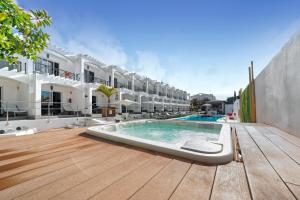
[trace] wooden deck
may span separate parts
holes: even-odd
[[[0,199],[28,199],[32,200],[51,199],[118,199],[168,199],[177,200],[182,199],[186,200],[195,199],[246,199],[300,199],[300,139],[272,127],[255,125],[251,126],[238,124],[233,126],[238,139],[243,162],[232,162],[226,165],[212,166],[203,165],[189,161],[135,148],[125,145],[113,143],[92,137],[84,134],[85,129],[75,129],[69,130],[63,129],[49,131],[45,133],[29,136],[0,138]]]

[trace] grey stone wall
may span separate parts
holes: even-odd
[[[290,40],[255,79],[256,89],[256,99],[257,121],[277,127],[285,131],[300,137],[300,33],[291,38]]]

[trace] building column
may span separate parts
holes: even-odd
[[[141,95],[138,95],[138,99],[137,99],[139,104],[138,105],[138,109],[140,113],[142,110],[141,97]]]
[[[92,115],[92,88],[86,87],[88,88],[84,88],[84,109],[83,114],[90,115]]]
[[[42,84],[41,81],[37,79],[37,75],[35,74],[33,74],[28,86],[28,112],[29,116],[36,119],[41,117],[41,88]]]
[[[149,93],[149,80],[150,79],[146,78],[146,93]]]
[[[135,89],[135,76],[133,73],[131,76],[132,87],[131,90],[134,91],[135,91],[134,87]]]
[[[80,78],[81,84],[84,84],[84,66],[85,60],[82,58],[81,57],[80,64],[81,62],[80,67]]]
[[[118,94],[118,101],[121,102],[122,100],[122,94],[120,91]],[[122,105],[123,104],[119,103],[118,108],[118,112],[121,113],[122,113]]]
[[[109,86],[111,87],[115,87],[114,84],[114,77],[115,69],[111,68],[111,72],[110,77],[111,75],[111,81]]]

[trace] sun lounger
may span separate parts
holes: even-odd
[[[18,105],[8,105],[7,107],[3,106],[5,107],[2,107],[2,109],[5,114],[8,113],[8,114],[12,113],[15,118],[17,116],[20,115],[26,116],[27,115],[27,111],[23,110],[20,109]]]
[[[72,114],[75,115],[76,114],[80,114],[81,112],[79,109],[73,108],[72,104],[63,104],[63,109],[65,114],[70,114],[68,115]]]

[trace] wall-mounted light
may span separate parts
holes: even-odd
[[[20,88],[19,85],[18,87],[17,85],[17,92]]]
[[[54,88],[52,84],[50,87],[51,92],[52,91],[53,91]]]

